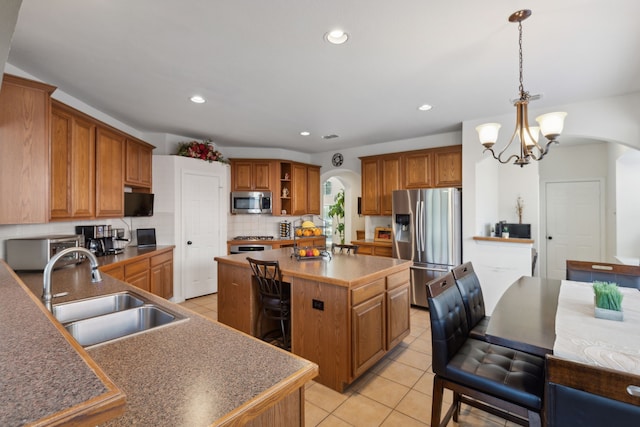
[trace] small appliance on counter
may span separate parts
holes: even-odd
[[[506,221],[501,221],[495,224],[495,237],[503,237],[503,233],[507,232],[509,238],[514,238],[531,239],[531,224],[526,224],[506,223]]]
[[[9,266],[14,270],[43,270],[49,261],[54,255],[63,250],[72,247],[81,247],[83,244],[83,239],[81,235],[53,235],[34,237],[10,239],[6,241],[6,260]],[[82,262],[84,258],[79,252],[74,252],[62,258],[56,263],[55,268],[59,268],[67,265],[76,264]]]
[[[88,249],[97,256],[101,256],[115,254],[123,252],[123,248],[116,244],[116,240],[120,239],[118,230],[124,230],[120,229],[112,229],[111,225],[93,225],[91,226],[76,226],[76,233],[84,237],[84,247]]]

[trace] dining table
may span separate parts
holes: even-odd
[[[640,374],[640,291],[634,288],[619,288],[623,295],[622,307],[624,319],[620,321],[596,318],[594,314],[594,295],[591,283],[523,276],[509,286],[498,302],[490,317],[486,332],[486,338],[488,342],[540,356],[551,354],[567,359],[609,368],[635,374]]]

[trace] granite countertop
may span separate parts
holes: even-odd
[[[186,321],[176,322],[132,336],[87,348],[90,357],[126,395],[127,403],[125,414],[108,422],[108,426],[151,425],[195,426],[216,424],[222,417],[226,422],[243,413],[243,407],[260,405],[262,399],[267,405],[268,396],[285,385],[299,387],[318,374],[317,365],[191,311],[183,307],[103,274],[103,283],[90,284],[88,261],[74,267],[68,267],[53,271],[53,293],[68,291],[70,295],[55,299],[54,303],[127,290],[140,294],[152,302],[185,317]],[[39,297],[42,291],[42,273],[21,273],[20,277],[32,292]],[[128,256],[143,255],[132,248],[117,256],[119,261]],[[116,260],[101,256],[100,263]]]
[[[247,256],[262,260],[278,260],[285,280],[287,276],[316,280],[340,286],[351,287],[370,282],[381,275],[386,275],[403,270],[412,265],[412,261],[383,257],[376,257],[367,255],[349,254],[333,254],[331,258],[314,259],[306,260],[293,257],[291,248],[283,248],[263,251],[230,255],[215,258],[219,263],[223,263],[248,267]]]

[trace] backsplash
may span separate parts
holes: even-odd
[[[247,235],[258,235],[280,237],[279,224],[285,220],[292,223],[300,218],[299,217],[289,216],[277,216],[256,214],[236,215],[229,214],[228,219],[227,238],[231,239],[236,236]]]

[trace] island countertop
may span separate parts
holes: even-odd
[[[126,409],[123,415],[105,423],[110,426],[151,425],[197,426],[242,424],[281,400],[282,396],[294,393],[317,374],[317,366],[309,361],[276,348],[204,317],[181,306],[103,274],[103,282],[96,284],[89,283],[89,266],[86,262],[77,266],[59,269],[53,272],[53,293],[68,291],[70,295],[56,299],[55,303],[127,290],[141,295],[152,302],[185,317],[186,321],[176,322],[135,335],[86,348],[88,355],[116,386],[126,394]],[[21,273],[20,278],[38,299],[42,291],[42,273]],[[39,354],[26,354],[23,363],[36,366]],[[60,332],[66,341],[75,342],[63,328]],[[33,327],[29,322],[25,322],[25,329]],[[4,335],[13,332],[1,330]]]
[[[400,259],[362,255],[352,255],[338,254],[320,259],[297,259],[293,254],[292,247],[265,251],[260,251],[216,257],[215,260],[220,263],[239,266],[248,266],[247,257],[262,260],[273,260],[278,261],[284,278],[291,277],[314,280],[320,280],[325,283],[347,287],[354,287],[372,281],[378,276],[392,274],[406,269],[412,265],[412,261]]]

